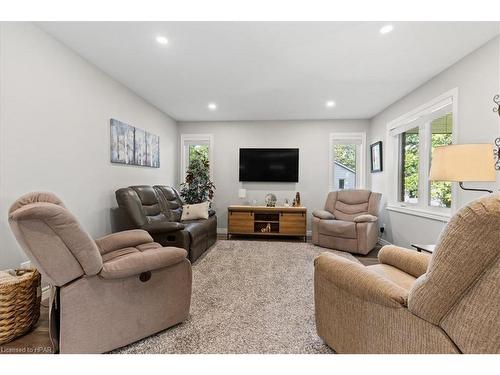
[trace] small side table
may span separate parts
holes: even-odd
[[[419,252],[425,251],[423,252],[433,253],[435,249],[435,245],[429,244],[411,244],[412,247],[417,248],[415,249]]]

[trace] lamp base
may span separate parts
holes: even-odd
[[[463,182],[459,182],[459,185],[463,190],[468,191],[476,191],[492,193],[494,192],[492,190],[484,189],[471,188],[467,188],[463,186]]]

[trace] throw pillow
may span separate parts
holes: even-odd
[[[209,202],[204,202],[197,204],[191,204],[183,205],[182,215],[181,217],[181,221],[193,220],[198,219],[208,219],[209,215],[208,211],[209,209]]]

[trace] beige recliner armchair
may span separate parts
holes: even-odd
[[[40,271],[44,280],[54,287],[51,300],[50,331],[55,346],[63,353],[101,353],[126,345],[181,322],[187,318],[190,305],[192,276],[186,250],[173,247],[163,247],[155,242],[145,230],[134,230],[115,233],[94,241],[80,226],[76,219],[56,196],[50,193],[30,193],[19,198],[9,210],[9,222],[17,239],[30,259]]]
[[[329,346],[339,353],[500,353],[500,194],[487,196],[470,203],[455,214],[442,233],[432,256],[393,246],[385,246],[379,253],[380,264],[366,267],[358,263],[330,254],[322,254],[315,261],[315,308],[317,333]]]
[[[377,242],[379,229],[378,222],[378,217],[381,194],[372,192],[368,190],[341,190],[329,193],[326,201],[324,210],[315,210],[312,214],[312,240],[313,244],[332,249],[347,251],[353,253],[366,254],[374,248]]]

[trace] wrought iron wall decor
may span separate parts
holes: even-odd
[[[499,137],[495,139],[494,143],[495,147],[494,146],[495,162],[495,168],[496,170],[500,170],[500,137]],[[493,112],[496,112],[500,117],[500,95],[495,95],[493,99],[494,103],[498,106],[493,108]]]
[[[493,112],[496,112],[500,117],[500,95],[498,94],[494,96],[493,101],[498,106],[493,108]]]

